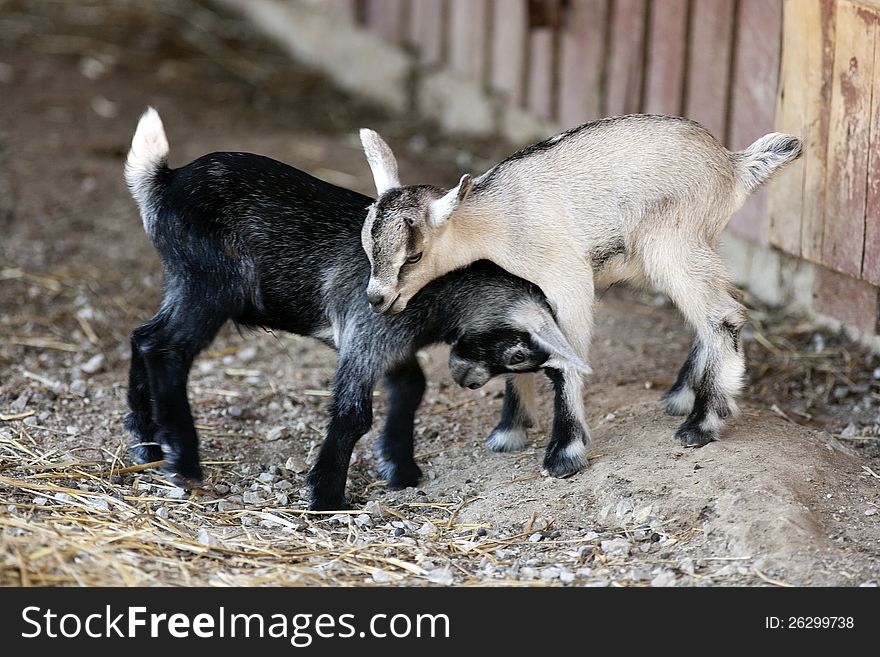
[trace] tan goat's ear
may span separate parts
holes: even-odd
[[[466,200],[470,193],[473,187],[473,180],[470,175],[464,174],[461,178],[459,184],[447,192],[444,196],[439,199],[432,201],[429,206],[428,216],[431,226],[438,227],[444,224],[452,215],[462,202]]]
[[[400,187],[397,161],[390,147],[375,131],[363,127],[360,131],[361,143],[373,176],[379,197],[388,190]]]

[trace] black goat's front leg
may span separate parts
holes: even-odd
[[[391,488],[403,488],[416,486],[423,475],[414,458],[414,421],[416,411],[422,400],[426,385],[425,376],[416,359],[412,358],[393,368],[387,372],[385,382],[389,395],[389,405],[388,416],[381,436],[376,447],[376,451],[381,474]]]
[[[357,358],[349,358],[341,355],[334,384],[330,418],[325,440],[319,452],[318,457],[307,478],[307,484],[311,489],[311,510],[336,510],[349,508],[345,493],[345,488],[351,456],[356,443],[372,426],[372,394],[376,379],[370,374],[366,374],[369,368],[366,362],[358,362]]]
[[[501,415],[501,419],[486,440],[487,444],[494,452],[509,452],[521,449],[526,444],[526,429],[534,425],[534,421],[532,409],[534,405],[534,382],[535,374],[507,374],[505,382],[505,390]]]
[[[551,437],[545,452],[544,467],[552,476],[559,477],[569,476],[581,470],[587,465],[586,448],[591,439],[586,420],[583,416],[582,379],[579,373],[569,370],[564,372],[548,367],[545,371],[553,385],[555,394],[553,423]]]

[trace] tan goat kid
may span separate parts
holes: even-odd
[[[768,134],[741,152],[728,152],[703,126],[689,120],[662,116],[634,115],[600,120],[575,128],[517,152],[474,180],[466,174],[451,191],[425,185],[401,186],[394,154],[377,133],[364,129],[360,137],[379,192],[363,226],[362,241],[372,267],[367,294],[375,312],[396,313],[428,282],[450,271],[484,258],[539,286],[547,296],[560,327],[585,364],[592,334],[595,286],[626,280],[642,281],[667,294],[696,332],[693,349],[663,401],[668,413],[689,416],[675,433],[685,446],[701,446],[716,438],[725,418],[736,410],[735,398],[742,385],[744,358],[739,335],[747,316],[718,253],[718,236],[748,196],[777,170],[801,155],[801,141],[792,135]],[[557,409],[553,440],[560,447],[545,458],[544,466],[557,477],[582,469],[589,435],[583,408],[581,374],[586,366],[559,361],[565,400]],[[503,419],[487,440],[494,450],[506,451],[522,447],[534,404],[532,373],[509,377]],[[489,372],[458,372],[451,362],[456,379],[473,388],[486,382]]]

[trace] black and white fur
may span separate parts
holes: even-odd
[[[168,144],[159,115],[150,108],[140,120],[126,165],[126,180],[139,206],[146,231],[163,260],[166,293],[155,317],[133,331],[126,427],[134,439],[133,453],[142,463],[165,459],[165,471],[182,482],[201,479],[197,434],[187,398],[187,377],[195,356],[210,343],[227,319],[240,325],[271,328],[317,338],[340,351],[326,438],[309,476],[313,509],[345,508],[345,483],[353,446],[372,424],[372,391],[382,376],[391,396],[388,416],[377,449],[382,474],[392,487],[414,486],[422,475],[413,458],[413,419],[425,389],[425,378],[416,358],[416,350],[442,340],[453,345],[449,363],[457,383],[477,388],[495,374],[536,371],[568,362],[584,368],[562,335],[539,288],[485,261],[442,277],[412,299],[406,312],[389,318],[372,313],[365,292],[371,269],[359,242],[362,224],[372,198],[323,182],[273,159],[246,153],[212,153],[176,170],[167,168]],[[515,395],[505,400],[500,429],[515,425],[523,414]],[[545,465],[554,468],[566,458],[550,442]]]

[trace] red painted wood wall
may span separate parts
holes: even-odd
[[[703,123],[727,148],[740,149],[773,129],[794,132],[806,137],[806,154],[793,173],[754,195],[730,223],[734,231],[758,243],[769,244],[852,277],[880,285],[880,157],[875,135],[880,134],[880,34],[880,0],[352,0],[358,20],[384,37],[414,50],[423,64],[445,67],[564,129],[606,115],[641,112],[683,115]]]

